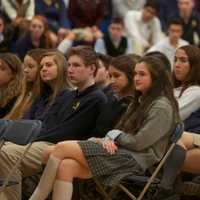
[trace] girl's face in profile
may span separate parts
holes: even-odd
[[[152,81],[151,75],[148,68],[147,64],[143,62],[136,64],[134,72],[134,86],[137,91],[139,91],[144,94],[146,92],[147,92],[150,87],[151,87]]]
[[[24,66],[23,70],[24,74],[24,76],[27,82],[34,82],[36,79],[37,73],[39,68],[37,63],[31,56],[27,55],[26,55],[24,59],[23,66]]]
[[[109,69],[109,71],[111,79],[111,86],[115,93],[116,92],[118,94],[124,93],[123,92],[123,90],[127,87],[128,83],[128,79],[125,74],[125,73],[119,70],[112,66],[110,66]]]

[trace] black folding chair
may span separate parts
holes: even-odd
[[[36,140],[37,136],[40,131],[42,126],[42,122],[38,120],[0,120],[0,126],[2,130],[2,134],[0,137],[0,151],[6,141],[11,142],[20,145],[27,145],[25,150],[22,155],[17,161],[8,174],[8,176],[4,179],[6,180],[0,180],[0,192],[1,192],[7,187],[15,184],[19,184],[15,181],[10,181],[11,176],[18,166],[23,160],[26,154],[29,150],[31,147],[32,143]]]
[[[138,197],[137,197],[133,194],[126,188],[122,182],[114,188],[113,188],[108,192],[107,193],[105,189],[102,185],[97,179],[94,179],[95,183],[96,183],[98,188],[99,188],[100,193],[104,196],[106,200],[112,200],[112,197],[114,193],[116,190],[117,189],[124,191],[132,200],[142,200],[145,194],[149,188],[152,183],[155,184],[159,184],[160,180],[156,178],[157,175],[172,151],[178,140],[181,136],[184,131],[184,125],[182,122],[178,122],[180,123],[177,123],[172,135],[170,139],[171,143],[171,144],[169,148],[164,156],[160,162],[151,176],[152,177],[141,176],[133,175],[124,180],[123,181],[123,182],[128,183],[136,183],[136,182],[144,186],[143,190],[142,191]]]

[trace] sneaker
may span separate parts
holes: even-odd
[[[158,189],[154,195],[152,199],[153,200],[180,200],[180,196],[179,195],[174,193],[174,191],[170,189],[158,188]]]

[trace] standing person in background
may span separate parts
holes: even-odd
[[[125,26],[127,34],[133,39],[134,43],[134,48],[137,49],[133,51],[138,54],[144,53],[147,50],[153,45],[157,43],[162,37],[163,39],[163,34],[161,30],[161,27],[159,19],[156,16],[157,13],[159,8],[158,6],[158,2],[155,1],[157,0],[147,0],[142,10],[140,11],[128,11],[125,17]]]
[[[95,51],[103,54],[107,54],[114,57],[124,54],[134,53],[133,52],[133,45],[134,45],[132,40],[124,35],[124,27],[123,20],[120,18],[116,18],[112,20],[111,23],[108,28],[108,31],[103,37],[98,39],[95,44]]]
[[[4,117],[10,112],[14,105],[17,99],[21,92],[22,86],[22,64],[20,60],[16,55],[9,53],[1,53],[0,56],[0,118]]]

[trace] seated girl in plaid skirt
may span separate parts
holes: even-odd
[[[179,121],[177,103],[173,94],[173,88],[167,72],[164,65],[160,59],[149,56],[145,56],[136,64],[134,72],[134,79],[135,97],[117,126],[112,130],[108,132],[104,138],[91,138],[85,141],[68,141],[60,142],[52,148],[45,151],[44,154],[48,161],[45,169],[38,186],[30,199],[33,200],[44,200],[53,188],[53,200],[71,200],[73,187],[72,183],[74,178],[88,179],[96,176],[103,184],[112,186],[118,184],[120,180],[132,174],[143,174],[149,168],[160,161],[166,151],[169,141],[170,135],[175,126],[176,122]]]

